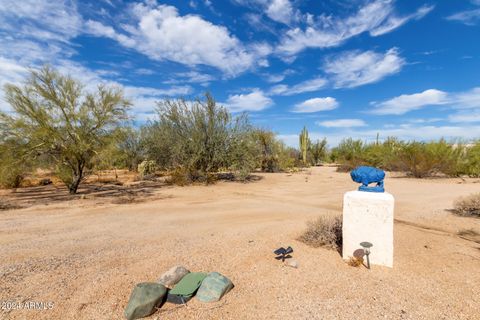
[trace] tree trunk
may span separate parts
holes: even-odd
[[[74,176],[72,183],[68,186],[70,195],[71,194],[76,194],[80,183],[82,179],[83,178],[79,175],[75,175],[77,176]]]
[[[83,165],[84,164],[80,163],[78,165],[77,171],[74,175],[72,181],[68,187],[69,187],[69,193],[72,194],[76,194],[79,186],[83,178]]]

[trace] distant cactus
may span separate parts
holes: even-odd
[[[300,152],[301,152],[304,165],[307,165],[307,155],[309,148],[310,142],[308,134],[308,132],[305,126],[304,127],[299,137],[300,143]]]
[[[156,165],[155,161],[151,160],[143,160],[138,166],[139,178],[142,180],[149,176],[150,176],[154,174],[156,169]]]

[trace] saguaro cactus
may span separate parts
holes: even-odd
[[[305,126],[304,127],[301,133],[300,134],[299,139],[300,143],[299,143],[303,161],[304,165],[308,164],[307,163],[307,154],[309,147],[309,145],[310,141],[308,136],[308,132]]]

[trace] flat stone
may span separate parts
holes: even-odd
[[[173,286],[179,282],[186,274],[190,273],[190,271],[184,267],[182,266],[174,266],[166,272],[159,278],[157,282],[163,285],[168,288],[173,288]]]
[[[233,288],[233,283],[226,277],[216,272],[210,272],[207,276],[203,281],[198,291],[196,296],[200,302],[214,302],[219,301],[222,297],[226,293]]]
[[[298,268],[298,262],[296,260],[290,259],[287,262],[286,260],[286,265],[293,268]]]
[[[156,311],[156,307],[159,307],[162,303],[167,292],[167,288],[161,284],[157,283],[150,283],[146,282],[137,284],[131,294],[129,301],[125,310],[124,314],[127,320],[132,320],[142,318],[148,316],[152,314]]]

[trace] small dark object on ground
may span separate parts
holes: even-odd
[[[47,178],[43,179],[42,178],[39,182],[39,186],[44,186],[49,185],[53,183],[51,179]]]
[[[274,253],[274,254],[278,256],[274,259],[285,261],[285,259],[290,258],[291,258],[290,253],[293,253],[293,248],[289,246],[288,248],[281,247],[275,250]]]

